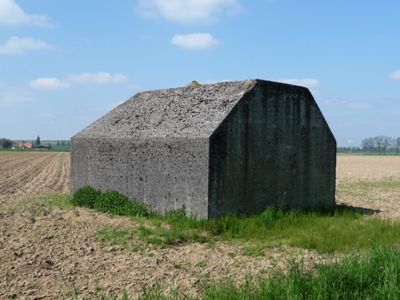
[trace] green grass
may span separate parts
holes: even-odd
[[[243,285],[235,286],[232,282],[218,283],[212,283],[203,289],[201,299],[322,299],[400,299],[400,252],[395,248],[375,247],[363,255],[353,254],[341,261],[337,261],[331,264],[317,264],[315,270],[309,270],[303,267],[301,263],[292,262],[287,274],[277,271],[272,273],[269,277],[257,280],[249,277]]]
[[[60,194],[56,195],[52,195],[49,200],[51,201],[49,203],[50,207],[58,207],[61,209],[69,209],[73,208],[73,204],[70,201],[70,196],[67,194]]]
[[[14,204],[3,205],[2,206],[0,202],[0,215],[4,212],[14,214],[22,211],[26,212],[30,215],[29,218],[31,222],[34,222],[35,218],[39,216],[45,216],[51,213],[51,212],[54,207],[58,207],[61,209],[71,209],[74,207],[70,201],[70,196],[66,194],[55,194],[53,195],[37,195],[25,198],[21,200]]]
[[[137,239],[153,248],[161,247],[162,248],[192,242],[196,242],[213,244],[217,241],[227,241],[245,249],[245,254],[255,256],[263,255],[263,249],[273,246],[287,245],[300,248],[314,250],[322,254],[349,253],[355,249],[361,251],[370,249],[375,244],[386,246],[400,245],[400,223],[369,217],[354,209],[344,206],[338,206],[333,210],[317,210],[305,212],[293,211],[284,212],[277,208],[271,207],[261,214],[252,216],[241,216],[229,215],[216,220],[197,220],[182,215],[178,218],[169,216],[162,217],[158,216],[143,222],[139,227],[128,230],[115,227],[107,227],[98,233],[103,241],[108,241],[113,244],[127,245]]]
[[[122,244],[126,246],[134,237],[146,244],[161,247],[191,242],[210,243],[217,241],[229,241],[243,246],[247,255],[263,255],[263,249],[272,246],[279,246],[284,244],[295,247],[314,250],[320,253],[348,253],[354,249],[362,250],[369,249],[373,243],[388,246],[400,244],[400,224],[374,218],[369,218],[360,210],[345,206],[340,206],[303,211],[294,210],[286,211],[274,206],[269,207],[261,214],[249,216],[243,215],[227,215],[215,220],[198,220],[186,215],[184,208],[174,211],[162,216],[152,212],[145,205],[132,201],[115,191],[102,193],[89,187],[84,187],[75,193],[71,203],[91,207],[99,211],[124,216],[130,216],[137,222],[142,223],[137,229],[133,229],[128,232],[117,228],[113,229],[105,228],[99,235],[103,241],[108,241],[114,244]],[[400,182],[390,180],[377,183],[373,182],[363,182],[355,183],[365,189],[373,189],[379,187],[390,189],[400,187]]]

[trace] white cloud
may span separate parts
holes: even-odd
[[[213,23],[218,21],[217,15],[222,13],[235,14],[243,10],[242,8],[236,0],[159,0],[139,0],[139,5],[136,9],[137,12],[146,17],[153,18],[162,17],[170,21],[175,21],[188,24],[199,23]]]
[[[389,78],[395,80],[399,80],[400,82],[400,70],[396,70],[398,71],[395,71],[389,74]]]
[[[116,74],[112,75],[108,73],[104,72],[101,72],[97,73],[83,73],[70,75],[67,80],[72,83],[81,84],[98,84],[119,83],[123,83],[128,81],[128,78],[124,75],[120,74]]]
[[[111,84],[124,83],[128,81],[128,78],[124,75],[120,74],[116,74],[112,75],[103,71],[98,73],[85,73],[73,74],[69,76],[65,79],[61,79],[53,77],[38,78],[29,82],[28,84],[31,88],[40,89],[62,89],[67,88],[74,84]]]
[[[195,33],[193,34],[179,35],[175,35],[172,39],[172,44],[173,44],[180,47],[192,50],[204,50],[208,49],[222,45],[222,43],[216,39],[210,34],[206,33]]]
[[[35,100],[26,89],[22,88],[20,88],[10,87],[5,84],[0,83],[0,106],[7,107],[11,107],[25,104],[33,102],[35,102]]]
[[[17,3],[13,0],[0,0],[0,24],[10,25],[14,25],[25,24],[30,25],[45,26],[49,24],[46,16],[42,15],[30,15],[25,13]]]
[[[60,89],[69,87],[71,85],[67,82],[54,77],[52,78],[38,78],[29,82],[29,86],[36,89]]]
[[[22,54],[26,52],[27,51],[34,50],[38,50],[52,48],[52,46],[42,41],[38,40],[28,37],[18,37],[14,36],[10,38],[4,43],[5,44],[0,45],[0,54]]]

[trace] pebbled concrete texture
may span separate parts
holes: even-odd
[[[310,92],[306,88],[263,80],[248,80],[195,86],[191,85],[180,88],[143,92],[137,94],[71,138],[71,193],[86,185],[105,191],[113,189],[150,206],[161,214],[185,206],[187,213],[200,218],[215,218],[225,214],[238,212],[257,213],[274,204],[300,209],[322,205],[334,205],[335,198],[336,141]]]

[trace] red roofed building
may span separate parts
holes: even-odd
[[[31,143],[20,143],[18,146],[19,149],[34,149],[34,145]]]

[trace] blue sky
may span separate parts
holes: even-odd
[[[363,138],[381,135],[400,137],[400,28],[399,23],[400,1],[338,0],[333,1],[307,0],[120,0],[116,1],[104,0],[0,0],[0,138],[35,140],[38,134],[42,140],[54,139],[59,140],[70,138],[116,106],[140,91],[185,86],[194,79],[203,84],[227,80],[261,79],[291,83],[308,87],[313,94],[340,146],[359,145]]]

